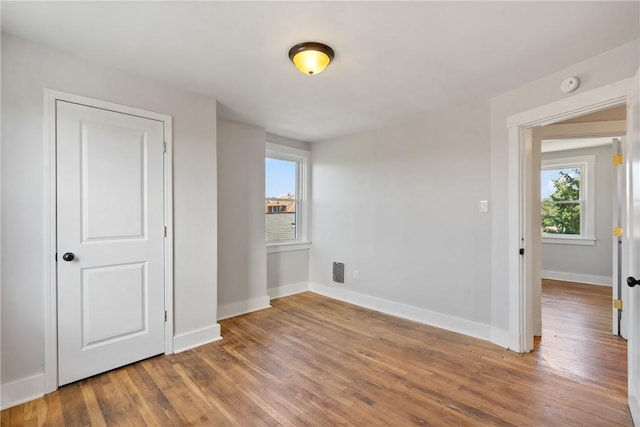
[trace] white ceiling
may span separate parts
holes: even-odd
[[[416,114],[489,98],[639,37],[639,2],[245,2],[2,2],[2,30],[104,64],[214,97],[221,103],[219,113],[224,117],[262,126],[270,133],[311,141],[382,126]],[[308,40],[328,43],[336,52],[335,60],[324,73],[309,77],[296,71],[286,55],[293,44]]]

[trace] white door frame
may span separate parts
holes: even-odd
[[[164,344],[165,354],[173,354],[173,253],[172,148],[172,117],[167,115],[45,88],[44,93],[45,131],[45,220],[44,229],[46,242],[45,251],[45,296],[44,300],[45,340],[45,393],[55,391],[58,387],[57,316],[57,263],[55,259],[57,249],[56,208],[57,193],[56,174],[56,101],[60,100],[156,120],[163,122],[166,151],[164,158],[164,221],[167,228],[167,234],[164,244],[164,298],[167,317],[165,324]]]
[[[508,285],[509,335],[513,338],[509,346],[512,350],[523,353],[533,350],[532,284],[532,254],[531,235],[534,228],[530,221],[531,203],[531,128],[546,125],[612,107],[624,104],[632,81],[633,80],[629,78],[519,113],[507,118],[508,136],[508,223],[507,227],[508,237]],[[524,249],[524,254],[520,255],[520,249]]]

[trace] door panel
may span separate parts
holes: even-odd
[[[147,187],[145,169],[147,140],[144,130],[116,128],[93,123],[81,123],[81,141],[82,199],[83,203],[82,210],[83,241],[120,238],[144,238],[145,222],[145,197]],[[117,164],[118,174],[112,173]]]
[[[58,307],[58,341],[59,385],[64,384],[164,352],[164,224],[163,177],[163,122],[57,100],[56,108],[57,192]],[[66,262],[62,256],[66,253],[73,253],[73,259]]]
[[[145,263],[139,263],[131,265],[122,265],[83,269],[81,288],[82,297],[81,310],[83,315],[82,322],[83,349],[93,345],[106,343],[112,341],[127,338],[136,333],[145,332],[146,326],[147,311],[145,301],[147,290]],[[117,317],[112,315],[117,310]]]
[[[626,217],[623,244],[623,262],[622,267],[623,279],[632,276],[640,280],[640,68],[633,80],[632,86],[627,98],[627,134],[626,143],[623,144],[624,150],[626,173]],[[629,289],[627,307],[630,309],[624,311],[628,330],[628,395],[630,411],[635,425],[640,425],[640,291],[639,286]]]

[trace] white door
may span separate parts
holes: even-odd
[[[163,122],[155,120],[58,100],[56,106],[57,201],[58,319],[58,354],[59,386],[164,352],[164,215],[163,186]]]
[[[629,288],[626,284],[626,276],[622,277],[622,266],[623,262],[622,245],[624,237],[614,235],[612,240],[613,246],[612,260],[613,298],[612,304],[613,324],[613,332],[628,340],[628,317],[625,309],[629,303]],[[626,214],[626,191],[625,164],[620,165],[614,164],[613,167],[614,192],[613,227],[625,228]],[[621,155],[625,149],[626,137],[614,138],[612,142],[612,155]],[[623,310],[615,309],[615,299],[619,299],[622,303]]]
[[[635,279],[640,279],[640,98],[640,68],[634,78],[632,86],[627,99],[627,137],[624,146],[624,151],[626,171],[626,226],[624,231],[623,250],[624,255],[622,268],[623,278],[628,278],[629,285],[635,285]],[[630,411],[635,425],[640,425],[640,286],[634,286],[629,290],[628,303],[629,308],[625,313],[628,329],[628,395]]]

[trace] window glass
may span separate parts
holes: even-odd
[[[297,196],[298,180],[298,162],[289,160],[267,157],[265,165],[265,206],[266,238],[267,242],[288,241],[297,239],[297,210],[298,200]]]
[[[265,180],[266,184],[265,188],[266,192],[265,197],[270,198],[279,198],[283,196],[296,194],[296,186],[297,164],[298,162],[267,157],[265,164],[265,169],[266,173]]]
[[[578,167],[568,167],[570,168],[547,169],[541,171],[541,205],[542,233],[558,235],[581,235],[581,217],[583,209],[583,202],[581,196],[581,181],[582,169]]]

